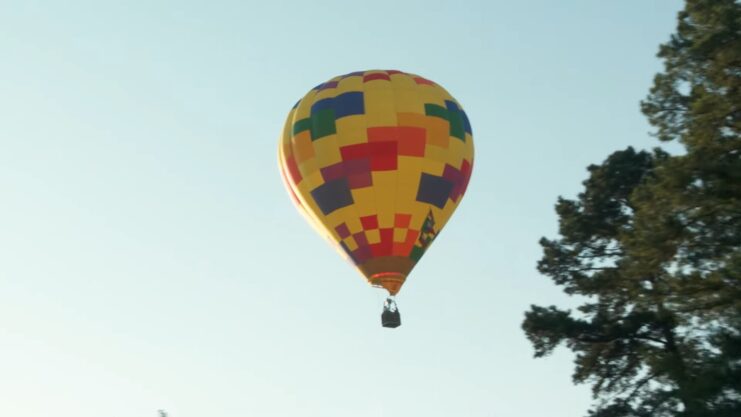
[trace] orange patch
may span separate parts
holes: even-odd
[[[449,135],[449,125],[448,121],[437,117],[427,117],[427,144],[444,148],[448,148],[450,138]]]
[[[397,151],[399,155],[423,157],[425,148],[426,138],[426,131],[423,127],[405,126],[398,127],[371,127],[367,129],[368,142],[387,142],[391,141],[397,143]]]
[[[410,225],[411,215],[409,214],[403,214],[397,213],[395,216],[394,227],[401,228],[406,228]]]
[[[369,127],[367,130],[368,141],[371,142],[396,141],[399,139],[399,131],[397,127]]]
[[[427,126],[427,116],[422,114],[401,112],[397,114],[397,122],[399,126],[425,127]]]
[[[402,243],[398,243],[394,242],[392,250],[392,254],[395,256],[409,256],[413,248],[413,244]]]
[[[304,131],[297,134],[293,137],[293,148],[295,155],[296,159],[299,164],[315,156],[314,150],[310,135],[310,131]]]
[[[426,143],[426,129],[419,127],[398,127],[399,135],[398,153],[401,155],[423,157]]]

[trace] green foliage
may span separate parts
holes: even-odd
[[[590,383],[597,403],[588,415],[592,417],[688,416],[741,416],[741,141],[739,116],[741,112],[741,4],[732,0],[688,0],[679,17],[678,31],[658,52],[666,64],[642,107],[661,140],[678,140],[686,148],[686,154],[671,156],[660,150],[637,152],[631,148],[613,153],[600,165],[592,165],[582,193],[574,200],[560,199],[555,207],[560,220],[559,239],[541,239],[544,255],[538,264],[539,271],[553,279],[566,293],[583,296],[586,301],[574,312],[551,307],[532,306],[522,326],[535,349],[535,357],[546,356],[562,343],[576,353],[574,383]]]
[[[669,42],[661,46],[658,56],[664,60],[665,70],[655,76],[654,83],[649,96],[642,104],[642,108],[652,124],[658,128],[658,137],[662,140],[679,140],[689,147],[716,145],[724,140],[738,139],[739,129],[739,99],[741,60],[741,15],[738,2],[734,0],[687,0],[685,9],[679,13],[677,33],[672,36]]]

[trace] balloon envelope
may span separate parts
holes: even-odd
[[[285,183],[296,205],[309,222],[347,257],[372,285],[386,288],[392,296],[398,292],[412,269],[449,219],[464,195],[472,172],[474,151],[472,132],[468,117],[459,103],[441,86],[420,76],[393,70],[370,70],[338,76],[312,89],[289,111],[279,148],[279,163]]]

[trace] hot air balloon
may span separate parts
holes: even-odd
[[[308,221],[354,265],[370,284],[388,290],[382,318],[383,327],[400,326],[400,315],[394,298],[415,266],[461,202],[472,173],[474,150],[471,126],[462,106],[441,86],[420,76],[395,70],[368,70],[338,76],[315,87],[293,106],[287,117],[279,147],[279,164],[285,185],[295,204]]]

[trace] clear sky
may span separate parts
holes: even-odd
[[[643,149],[658,145],[638,107],[661,65],[654,54],[675,28],[679,0],[585,1],[294,1],[0,1],[0,417],[155,417],[157,409],[167,409],[172,417],[364,417],[369,416],[572,417],[584,415],[591,398],[587,387],[571,385],[572,355],[563,348],[547,359],[536,359],[519,326],[529,304],[574,304],[534,268],[541,254],[538,238],[555,236],[557,221],[553,208],[557,196],[575,197],[586,177],[586,166],[630,145]],[[381,293],[371,288],[302,220],[283,189],[277,166],[277,143],[287,111],[309,88],[338,74],[377,68],[410,71],[439,82],[465,106],[474,130],[476,163],[469,189],[458,211],[418,265],[398,298],[404,325],[394,330],[380,328]]]

